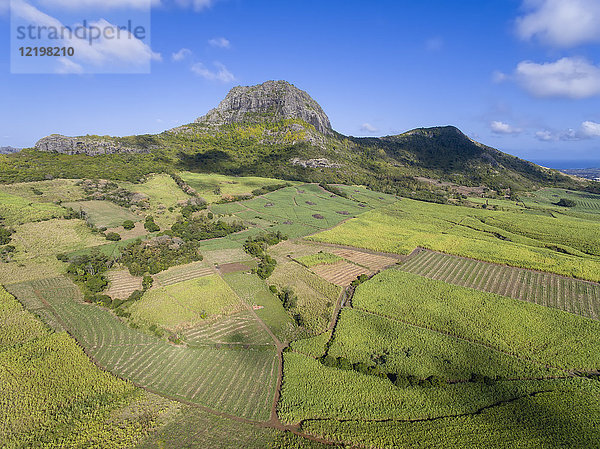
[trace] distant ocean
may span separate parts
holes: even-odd
[[[581,169],[596,168],[600,168],[600,160],[596,159],[597,160],[576,160],[572,161],[568,160],[556,160],[550,161],[536,160],[532,160],[532,162],[545,167],[556,169]]]

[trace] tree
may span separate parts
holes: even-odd
[[[562,207],[567,207],[571,208],[576,206],[577,205],[576,201],[570,199],[562,198],[555,204]]]
[[[135,228],[135,223],[131,220],[126,220],[123,224],[123,228],[126,230],[131,230]]]
[[[85,284],[88,290],[93,293],[98,293],[102,291],[107,287],[108,283],[107,279],[101,274],[97,274],[95,275],[89,276]]]
[[[110,232],[105,234],[106,239],[110,241],[119,241],[121,240],[121,236],[118,233],[114,232]]]

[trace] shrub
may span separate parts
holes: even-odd
[[[96,274],[96,275],[88,276],[87,282],[86,280],[85,284],[86,288],[93,293],[98,293],[102,291],[107,287],[108,283],[107,279],[101,274]]]
[[[571,208],[576,206],[577,204],[577,202],[573,200],[564,198],[562,198],[555,204],[562,207],[567,207]]]
[[[142,299],[143,295],[143,292],[139,290],[135,290],[135,291],[131,293],[128,299],[128,301],[130,301],[134,302],[139,300]]]
[[[153,284],[154,280],[152,276],[144,275],[142,285],[144,291],[145,291],[151,288]]]
[[[131,230],[135,228],[135,223],[131,220],[126,220],[123,224],[123,228],[126,230]]]
[[[106,239],[110,241],[119,241],[121,240],[121,236],[118,233],[114,232],[109,232],[105,234]]]
[[[160,231],[160,227],[154,222],[154,218],[152,216],[148,216],[144,224],[144,228],[149,232],[156,232]]]

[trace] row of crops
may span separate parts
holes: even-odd
[[[74,340],[64,332],[54,333],[20,305],[17,300],[0,287],[0,444],[3,448],[56,447],[56,442],[60,442],[61,447],[102,447],[121,448],[130,447],[154,426],[153,422],[161,410],[151,407],[146,408],[147,416],[143,419],[134,412],[120,418],[115,418],[123,407],[136,407],[143,395],[131,383],[120,380],[94,366]]]
[[[374,277],[371,281],[360,286],[353,299],[353,305],[360,309],[406,323],[446,333],[505,352],[568,370],[587,371],[596,370],[600,364],[600,344],[595,337],[600,333],[600,322],[522,301],[461,287],[395,270],[388,270]]]
[[[268,419],[277,375],[277,359],[274,347],[262,347],[246,349],[217,348],[209,346],[197,347],[178,347],[137,330],[129,328],[104,309],[80,302],[78,293],[67,279],[63,277],[11,286],[11,291],[28,302],[34,302],[31,296],[36,296],[52,311],[98,363],[116,375],[129,379],[139,385],[160,393],[210,407],[229,414],[259,421]]]
[[[597,320],[600,316],[600,285],[545,273],[525,270],[506,266],[498,265],[431,252],[422,252],[405,263],[400,267],[403,271],[443,281],[451,284],[468,287],[535,303],[541,305],[555,308]]]
[[[415,248],[420,247],[440,252],[523,268],[538,270],[593,281],[600,281],[600,251],[597,236],[600,232],[600,226],[596,220],[562,215],[551,216],[526,214],[522,211],[491,211],[451,205],[431,204],[404,199],[397,203],[366,213],[335,228],[309,238],[313,240],[399,254],[410,254]]]

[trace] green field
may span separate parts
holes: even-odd
[[[94,366],[74,340],[65,333],[54,333],[28,312],[0,286],[0,386],[0,441],[5,448],[36,447],[55,447],[57,440],[64,447],[96,447],[100,444],[114,448],[128,448],[155,427],[154,421],[170,401],[156,400],[152,406],[143,408],[148,398],[131,384],[118,379]],[[133,413],[121,413],[131,406]]]
[[[402,254],[408,254],[416,248],[421,247],[441,252],[524,268],[534,269],[594,281],[600,281],[600,243],[596,236],[600,233],[600,225],[597,221],[565,216],[552,217],[543,215],[534,215],[521,212],[491,211],[458,206],[433,204],[404,199],[394,204],[365,214],[340,226],[311,237],[311,240],[354,246],[379,251]]]
[[[296,260],[303,265],[309,268],[317,265],[324,264],[333,264],[344,259],[334,254],[329,253],[321,251],[320,253],[304,256],[302,256],[295,259]]]
[[[239,311],[243,306],[238,297],[218,275],[211,275],[172,284],[164,287],[154,288],[146,292],[141,300],[135,303],[130,309],[134,322],[148,325],[155,324],[174,331],[195,326],[210,318],[233,313]]]
[[[175,399],[181,399],[233,415],[256,420],[266,420],[269,416],[277,372],[277,362],[275,350],[269,347],[227,348],[175,346],[137,330],[131,329],[104,309],[80,302],[81,295],[75,285],[65,278],[55,278],[28,283],[11,285],[9,290],[31,310],[67,329],[96,361],[100,365],[114,374],[128,379],[143,387]]]
[[[395,387],[389,380],[356,372],[327,367],[311,357],[289,352],[284,354],[284,380],[281,400],[279,404],[279,415],[284,422],[297,424],[310,419],[362,420],[422,420],[464,414],[473,414],[484,408],[541,391],[552,391],[561,387],[566,381],[549,380],[517,382],[503,381],[488,385],[481,383],[460,383],[438,387],[416,387],[401,388]]]
[[[274,341],[256,318],[253,313],[247,310],[246,310],[221,318],[208,321],[197,326],[186,329],[183,333],[184,338],[187,343],[191,345],[196,344],[209,345],[273,345]]]
[[[595,448],[600,434],[600,385],[597,374],[600,367],[600,285],[591,281],[600,281],[600,229],[593,195],[540,189],[522,202],[486,198],[454,199],[465,206],[419,202],[369,190],[360,186],[324,186],[341,194],[335,195],[316,184],[299,183],[248,199],[216,204],[265,186],[282,185],[280,180],[182,172],[183,180],[212,204],[194,215],[208,220],[241,221],[249,228],[222,238],[201,241],[193,249],[200,261],[171,267],[153,275],[152,288],[145,284],[143,295],[114,309],[84,302],[80,289],[66,276],[68,264],[58,260],[56,255],[83,256],[95,249],[117,259],[105,262],[109,269],[73,260],[83,280],[99,270],[111,279],[109,293],[127,297],[135,289],[142,289],[142,273],[132,279],[119,257],[121,248],[147,233],[139,228],[119,242],[109,243],[78,219],[61,219],[65,206],[85,209],[90,223],[111,228],[152,215],[166,235],[177,220],[184,220],[182,208],[190,198],[167,174],[151,175],[140,183],[119,181],[119,187],[148,195],[150,208],[136,212],[106,201],[87,201],[75,181],[60,180],[0,186],[0,216],[17,231],[11,237],[15,250],[10,263],[0,263],[0,281],[17,300],[0,288],[0,447],[64,447],[320,449],[326,447],[289,431],[313,435],[341,447],[390,448]],[[252,270],[258,262],[243,249],[248,238],[279,230],[289,238],[264,250],[278,263],[265,281]],[[553,205],[554,196],[577,197],[578,205],[570,210]],[[356,287],[344,288],[361,273],[375,276]],[[274,404],[280,373],[283,378],[279,402]],[[155,257],[168,259],[170,250],[160,248]],[[337,300],[348,299],[335,317]]]
[[[288,182],[276,179],[256,177],[234,177],[215,174],[209,174],[185,172],[178,173],[186,183],[196,190],[198,194],[209,202],[213,203],[219,200],[223,197],[247,194],[251,194],[251,192],[264,186],[280,185]]]
[[[25,260],[36,259],[46,256],[53,256],[62,253],[67,253],[104,244],[107,240],[102,236],[94,233],[80,220],[53,219],[41,222],[23,224],[14,228],[16,232],[12,237],[13,244],[16,248],[16,260],[20,262]]]
[[[448,416],[433,420],[424,420],[415,422],[387,421],[382,422],[358,420],[341,421],[336,419],[312,420],[303,422],[300,430],[312,434],[321,435],[333,441],[348,442],[365,447],[442,449],[518,448],[525,449],[556,448],[579,448],[584,449],[596,447],[600,438],[600,425],[596,419],[589,419],[600,414],[599,388],[597,382],[564,382],[557,390],[522,396],[514,400],[475,413],[462,416]]]
[[[595,371],[600,364],[600,344],[594,337],[600,330],[600,322],[526,302],[456,286],[395,270],[389,270],[379,274],[358,288],[352,302],[354,307],[404,323],[444,333],[497,350],[523,358],[574,371]]]
[[[578,212],[596,214],[600,214],[600,195],[584,192],[571,191],[563,189],[551,188],[545,188],[528,195],[522,196],[521,199],[526,206],[534,208],[547,208],[565,213],[574,212]],[[557,204],[562,198],[576,201],[576,206],[572,208],[559,207]]]
[[[64,216],[66,212],[63,208],[54,204],[39,202],[27,199],[0,191],[0,217],[2,225],[11,226],[21,225],[30,222],[34,222],[48,220],[55,218],[59,218]]]
[[[285,422],[299,424],[302,431],[347,444],[387,448],[405,447],[442,448],[517,447],[529,448],[548,447],[593,447],[600,432],[600,425],[591,417],[600,411],[598,381],[568,376],[562,369],[588,369],[596,371],[598,348],[593,336],[600,328],[598,322],[540,306],[447,284],[389,269],[358,287],[352,302],[355,309],[343,309],[329,348],[330,357],[344,357],[351,363],[378,364],[384,372],[424,379],[435,375],[455,382],[432,385],[395,386],[389,379],[324,365],[314,358],[322,355],[327,335],[294,343],[284,357],[284,379],[279,414]],[[497,381],[468,381],[474,374]]]
[[[240,298],[250,305],[257,307],[256,313],[261,320],[265,323],[277,338],[282,341],[287,341],[292,339],[297,329],[294,322],[284,309],[280,300],[272,294],[265,283],[254,274],[243,272],[238,272],[225,275],[224,279]]]
[[[555,308],[586,317],[596,319],[600,318],[600,285],[592,283],[545,273],[492,264],[433,252],[422,252],[403,264],[400,269],[408,272],[453,284],[476,289],[536,303],[545,306]]]
[[[330,330],[316,336],[304,339],[294,341],[290,345],[291,350],[306,355],[316,358],[324,356],[327,351],[327,346],[332,336],[332,331]]]
[[[403,377],[414,376],[419,379],[426,379],[431,376],[437,376],[449,381],[467,381],[474,374],[491,378],[518,379],[553,377],[564,375],[563,371],[547,367],[543,364],[530,362],[481,345],[472,343],[450,335],[363,312],[359,310],[343,309],[328,354],[334,357],[344,357],[352,363],[378,364],[387,373],[391,373]]]
[[[170,211],[169,208],[175,208],[181,202],[185,202],[191,198],[182,191],[171,177],[164,174],[150,176],[144,183],[136,183],[120,182],[119,186],[133,192],[141,193],[149,197],[150,209],[143,212],[153,216],[156,222],[163,230],[173,224],[177,216],[176,211]]]
[[[301,315],[303,327],[314,333],[319,333],[325,330],[332,318],[332,313],[341,291],[339,287],[328,282],[297,263],[292,261],[278,264],[275,269],[272,276],[268,279],[269,284],[277,286],[280,291],[287,287],[291,289],[298,299],[296,303],[289,311],[292,315]]]
[[[125,221],[130,220],[135,222],[141,220],[140,216],[133,213],[129,210],[108,201],[99,201],[94,200],[90,201],[70,202],[63,203],[63,206],[72,208],[75,212],[84,212],[91,223],[98,227],[114,228],[122,225]]]
[[[28,182],[0,185],[0,192],[2,192],[23,198],[33,202],[39,202],[52,203],[68,201],[78,201],[85,198],[85,193],[82,188],[77,185],[78,180],[68,179],[56,179],[34,182]]]
[[[324,449],[332,447],[296,436],[291,433],[263,427],[258,427],[251,424],[232,421],[206,412],[195,407],[184,406],[179,413],[170,420],[158,431],[151,435],[138,445],[135,449],[158,449],[175,448],[198,449]]]

